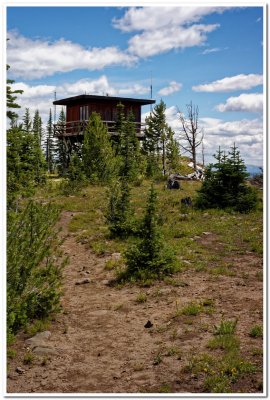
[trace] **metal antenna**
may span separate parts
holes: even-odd
[[[152,100],[152,72],[151,70],[151,74],[150,87],[150,97]],[[152,103],[150,106],[150,110],[152,113]]]
[[[54,125],[56,122],[56,104],[54,104]],[[56,101],[56,90],[54,93],[54,101]]]

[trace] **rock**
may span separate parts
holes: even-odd
[[[202,234],[207,236],[208,235],[212,235],[212,232],[202,232]]]
[[[191,207],[192,205],[192,201],[191,197],[184,197],[186,198],[182,198],[181,201],[181,205],[188,207]]]
[[[79,285],[86,284],[90,283],[90,279],[87,278],[76,282],[75,285]]]
[[[101,281],[102,284],[108,286],[110,285],[110,280],[105,280]]]
[[[21,374],[25,373],[25,370],[23,368],[19,367],[17,367],[15,371],[19,374]]]
[[[115,260],[119,260],[121,257],[121,253],[114,253],[110,256]]]
[[[8,379],[13,380],[17,380],[18,379],[17,375],[16,375],[13,373],[8,373],[7,376]]]
[[[42,346],[47,345],[46,343],[50,337],[51,336],[51,332],[49,331],[46,331],[38,333],[36,335],[31,338],[27,339],[25,343],[32,349],[33,348],[38,346]]]
[[[172,289],[168,288],[161,288],[159,291],[160,294],[168,294],[172,292]]]
[[[199,236],[194,236],[194,239],[201,239],[201,237]]]
[[[188,265],[189,265],[193,264],[191,262],[187,260],[183,260],[182,262]]]
[[[54,348],[47,346],[37,346],[32,350],[34,354],[41,355],[52,355],[57,354],[56,348],[55,350]]]
[[[146,324],[143,326],[146,328],[151,328],[153,325],[151,321],[149,319]]]
[[[180,183],[172,177],[170,177],[167,182],[167,188],[170,189],[180,189]]]

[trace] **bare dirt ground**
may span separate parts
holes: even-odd
[[[257,371],[247,378],[238,381],[233,387],[234,391],[251,392],[259,392],[258,386],[262,379],[262,357],[250,352],[254,348],[262,348],[262,339],[249,337],[250,328],[255,325],[262,325],[262,300],[263,282],[255,277],[262,272],[262,260],[254,254],[250,253],[234,256],[230,261],[237,272],[236,276],[212,275],[204,271],[198,272],[190,268],[175,277],[183,283],[177,287],[164,282],[157,282],[153,286],[145,288],[128,285],[118,288],[109,284],[109,280],[114,277],[114,272],[104,269],[105,262],[112,256],[97,257],[68,232],[67,226],[73,214],[69,212],[64,212],[60,222],[64,239],[62,246],[64,253],[71,259],[64,271],[64,293],[62,299],[63,312],[57,315],[49,328],[51,334],[49,343],[57,352],[47,357],[35,355],[33,361],[27,365],[23,362],[27,347],[25,332],[19,335],[14,347],[17,351],[17,356],[9,362],[7,389],[8,393],[155,393],[160,392],[183,393],[203,393],[203,376],[184,372],[191,357],[196,354],[208,352],[207,343],[213,336],[213,326],[219,324],[222,318],[231,320],[238,317],[237,332],[241,345],[241,355],[258,366]],[[198,301],[211,298],[214,302],[214,312],[190,316],[183,315],[175,317],[176,309],[191,301]],[[206,246],[218,245],[210,235],[204,238]],[[142,304],[135,300],[141,292],[146,294],[148,300]],[[149,319],[153,325],[150,329],[144,327]],[[87,278],[89,283],[75,284]],[[21,374],[15,371],[18,367],[22,368]]]

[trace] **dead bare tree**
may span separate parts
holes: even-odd
[[[180,110],[178,111],[179,117],[182,127],[181,131],[180,140],[184,141],[184,145],[180,143],[181,148],[186,152],[190,154],[192,159],[195,171],[197,169],[196,150],[198,146],[202,143],[204,135],[203,130],[199,127],[198,122],[199,110],[198,106],[193,105],[191,101],[190,104],[186,104],[187,110],[187,116],[185,116]]]

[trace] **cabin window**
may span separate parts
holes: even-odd
[[[87,105],[85,106],[81,106],[80,109],[80,121],[88,120],[89,116],[89,109]]]

